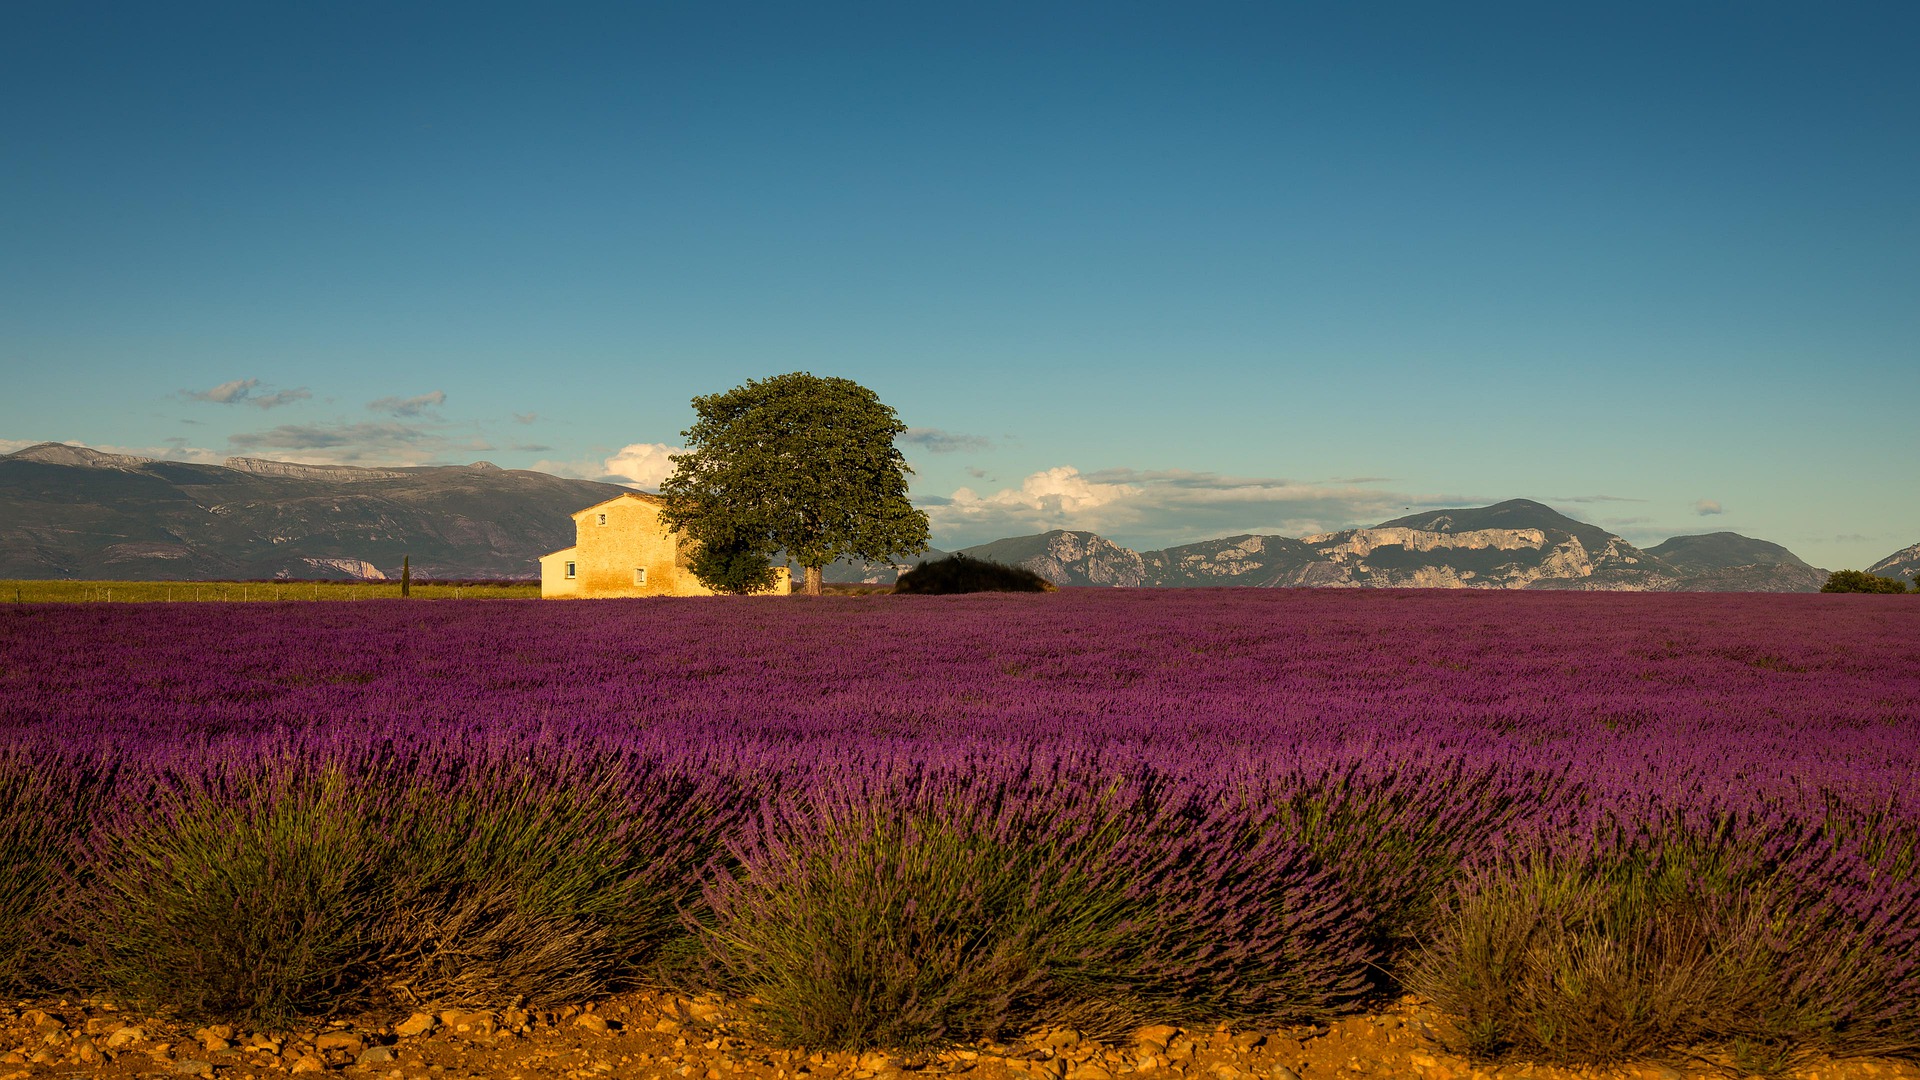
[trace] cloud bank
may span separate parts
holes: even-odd
[[[311,398],[311,392],[305,388],[295,388],[269,393],[256,393],[263,385],[257,377],[230,381],[202,391],[181,391],[182,396],[190,400],[232,405],[244,404],[264,409],[269,409]]]
[[[1072,466],[1059,466],[1028,475],[1019,485],[985,493],[963,486],[947,497],[933,496],[918,499],[933,525],[935,547],[953,549],[1009,536],[1065,529],[1094,531],[1129,546],[1155,548],[1244,533],[1302,536],[1386,520],[1413,506],[1444,504],[1449,501],[1370,489],[1351,483],[1313,483],[1180,470],[1148,471],[1113,469],[1084,474]]]
[[[428,393],[409,398],[389,397],[383,398],[367,403],[367,410],[401,418],[416,417],[428,410],[437,408],[445,404],[446,394],[442,391],[436,390]]]
[[[1720,515],[1726,512],[1721,503],[1715,500],[1702,499],[1695,502],[1692,508],[1697,515],[1704,516]]]
[[[533,470],[575,479],[587,479],[622,485],[640,490],[657,491],[659,486],[674,470],[673,458],[685,452],[685,448],[663,443],[632,443],[607,456],[568,460],[543,459],[530,465]]]
[[[910,427],[898,437],[897,441],[914,445],[932,453],[939,454],[986,450],[990,445],[990,439],[976,435],[948,432],[938,428],[920,427]]]

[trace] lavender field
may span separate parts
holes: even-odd
[[[576,998],[647,980],[752,995],[771,1036],[808,1045],[910,1044],[1060,1022],[1100,1030],[1152,1019],[1290,1021],[1324,1018],[1413,989],[1450,1011],[1475,1052],[1598,1061],[1682,1046],[1729,1046],[1762,1064],[1803,1050],[1914,1054],[1920,1040],[1920,604],[1895,597],[1196,590],[823,600],[7,605],[0,621],[0,943],[0,983],[11,993],[82,987],[208,1014],[270,1018],[379,1005],[395,994],[463,1000]]]

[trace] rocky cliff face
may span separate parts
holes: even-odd
[[[1685,565],[1672,564],[1604,530],[1564,516],[1537,502],[1515,500],[1488,507],[1435,511],[1370,527],[1296,538],[1249,534],[1137,554],[1089,533],[1057,532],[1005,540],[965,550],[970,556],[1024,566],[1061,585],[1405,587],[1657,591],[1684,589],[1756,591],[1814,591],[1825,577],[1777,546],[1736,537],[1741,544],[1721,542],[1710,551],[1695,545]],[[1779,551],[1793,564],[1728,564],[1728,558],[1751,556]]]
[[[1135,587],[1149,583],[1142,555],[1090,532],[1056,530],[1045,534],[1006,539],[964,550],[962,554],[981,559],[1025,567],[1060,585],[1083,585]]]
[[[1920,544],[1915,544],[1891,555],[1868,568],[1867,572],[1883,576],[1899,578],[1910,583],[1920,579]]]

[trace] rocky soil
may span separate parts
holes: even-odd
[[[0,1010],[0,1080],[71,1076],[235,1078],[312,1074],[356,1080],[597,1080],[601,1077],[712,1080],[915,1080],[966,1075],[967,1080],[1114,1080],[1131,1074],[1146,1080],[1307,1080],[1405,1077],[1417,1080],[1671,1080],[1744,1075],[1731,1061],[1679,1060],[1605,1068],[1560,1068],[1528,1063],[1478,1064],[1444,1050],[1449,1033],[1441,1020],[1413,999],[1382,1015],[1347,1018],[1331,1026],[1270,1031],[1146,1026],[1123,1039],[1100,1043],[1069,1030],[1042,1030],[1013,1042],[977,1044],[924,1053],[836,1053],[776,1048],[754,1041],[726,1001],[638,993],[575,1009],[417,1012],[408,1017],[343,1020],[291,1031],[251,1032],[224,1025],[203,1026],[125,1012],[106,1000],[18,1002]],[[1783,1075],[1804,1080],[1920,1080],[1920,1066],[1912,1061],[1804,1060]]]

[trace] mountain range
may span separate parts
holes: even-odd
[[[370,469],[231,458],[219,466],[156,460],[46,442],[0,458],[0,578],[156,580],[397,577],[405,556],[418,576],[445,579],[537,577],[537,557],[575,543],[573,512],[628,490],[620,486],[499,468],[485,461],[463,466]]]
[[[1536,501],[1512,500],[1485,507],[1430,511],[1361,528],[1296,538],[1250,534],[1143,552],[1123,547],[1093,533],[1062,531],[1004,539],[962,550],[960,554],[1029,568],[1058,584],[1136,587],[1190,587],[1194,586],[1500,588],[1642,591],[1817,591],[1828,575],[1778,545],[1728,532],[1675,537],[1645,551],[1598,527],[1571,519]],[[855,580],[887,581],[892,568],[843,566],[836,575]]]
[[[189,464],[45,443],[0,457],[0,578],[157,580],[392,577],[406,556],[417,576],[443,579],[537,576],[537,558],[574,542],[573,512],[628,490],[619,486],[491,465],[361,468],[230,458],[222,465]],[[1091,532],[1059,530],[962,549],[969,556],[1029,567],[1058,584],[1105,586],[1366,586],[1815,592],[1828,576],[1779,545],[1726,532],[1676,537],[1644,550],[1607,531],[1527,499],[1483,507],[1427,511],[1371,526],[1301,537],[1246,534],[1151,551],[1134,551]],[[897,576],[898,566],[839,563],[827,568],[827,581],[887,583]],[[1877,563],[1870,571],[1911,580],[1920,569],[1920,543]],[[931,550],[912,562],[948,554]]]

